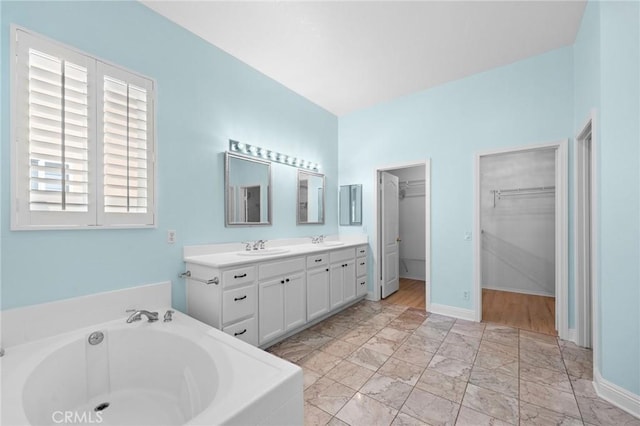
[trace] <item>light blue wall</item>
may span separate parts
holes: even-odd
[[[599,292],[595,297],[599,304],[599,323],[594,325],[599,331],[601,342],[598,368],[605,379],[636,394],[640,395],[640,263],[640,126],[640,4],[636,2],[592,2],[588,3],[574,47],[575,78],[574,133],[581,131],[591,110],[595,108],[597,167],[596,188],[599,199],[597,210],[598,244],[597,248]]]
[[[174,280],[174,305],[184,309],[184,283],[175,277],[185,267],[181,261],[183,245],[337,233],[337,118],[270,79],[136,2],[11,2],[1,1],[2,94],[9,92],[9,24],[15,23],[91,54],[154,78],[157,83],[158,229],[10,232],[9,167],[9,98],[2,96],[1,164],[2,200],[2,308],[10,308],[167,280]],[[296,168],[273,164],[274,197],[273,226],[254,228],[224,228],[223,154],[230,138],[251,143],[320,163],[327,176],[327,220],[324,226],[295,226]],[[177,245],[167,245],[166,238],[167,229],[177,229]]]
[[[640,396],[640,144],[640,2],[600,2],[600,52],[601,56],[600,135],[600,267],[599,275],[601,310],[601,371],[604,378]]]
[[[472,309],[474,300],[463,300],[463,291],[473,291],[473,243],[463,239],[464,233],[473,231],[473,199],[475,153],[487,150],[556,141],[571,137],[573,133],[573,82],[572,47],[567,47],[405,97],[342,117],[339,121],[340,184],[363,183],[364,225],[371,240],[374,236],[374,170],[381,167],[431,158],[431,203],[432,303]],[[340,228],[346,232],[354,229]]]

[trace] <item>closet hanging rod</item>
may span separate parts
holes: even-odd
[[[555,191],[555,186],[543,186],[539,187],[527,187],[523,188],[503,189],[491,190],[491,192],[504,193],[516,193],[521,192],[544,191]]]

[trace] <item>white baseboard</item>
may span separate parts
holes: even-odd
[[[503,287],[492,286],[482,285],[482,289],[510,292],[515,293],[532,295],[539,296],[551,297],[555,297],[555,294],[547,292],[515,288]]]
[[[567,340],[577,344],[577,330],[574,328],[570,328],[572,329],[568,329],[568,333],[566,341]]]
[[[598,396],[634,416],[640,418],[640,395],[637,395],[603,378],[598,369],[594,367],[594,380],[593,382],[594,388]]]
[[[471,321],[475,321],[475,313],[473,310],[462,308],[445,305],[431,303],[428,307],[427,311],[433,313]]]

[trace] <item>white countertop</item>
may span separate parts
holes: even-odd
[[[345,249],[367,244],[366,235],[365,239],[359,238],[351,238],[343,240],[328,240],[324,243],[313,244],[309,243],[285,245],[274,243],[273,245],[266,243],[266,250],[276,250],[273,254],[257,255],[247,255],[242,253],[259,253],[260,250],[254,252],[252,251],[240,250],[221,252],[214,251],[213,253],[184,256],[184,262],[217,268],[235,266],[249,264],[277,259],[299,256]],[[287,250],[285,251],[277,251],[278,250]]]

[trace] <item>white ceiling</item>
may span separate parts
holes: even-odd
[[[142,0],[145,5],[338,116],[404,95],[510,63],[573,43],[585,8],[586,0],[570,1],[335,1],[309,2],[283,1],[170,1]]]

